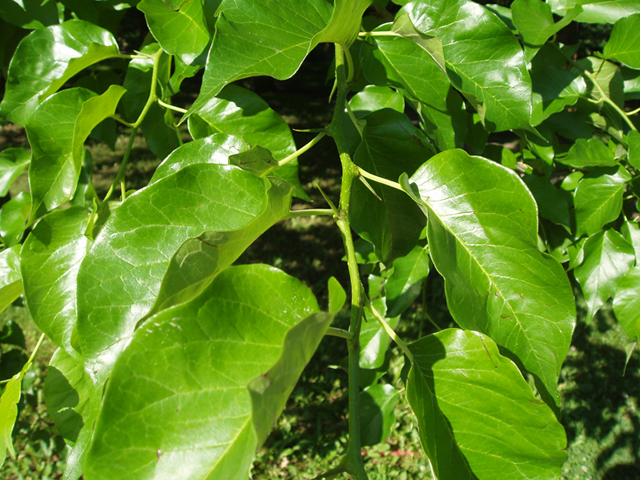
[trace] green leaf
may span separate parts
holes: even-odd
[[[0,4],[0,16],[6,21],[25,29],[38,29],[59,23],[58,12],[56,2],[52,1],[46,2],[42,0],[3,0]]]
[[[21,192],[3,205],[0,211],[0,235],[4,244],[8,247],[10,247],[18,243],[22,240],[25,228],[31,209],[31,195],[27,192]]]
[[[435,36],[442,41],[448,76],[454,86],[463,93],[479,113],[487,130],[496,131],[529,127],[531,119],[531,81],[524,62],[524,54],[516,38],[506,25],[482,6],[467,0],[437,0],[428,4],[421,1],[410,2],[404,7],[416,28],[425,34]]]
[[[537,210],[533,198],[523,183],[514,172],[483,158],[470,156],[460,149],[439,153],[420,168],[411,178],[401,177],[401,184],[420,206],[428,217],[428,239],[431,256],[435,266],[444,277],[447,301],[451,314],[461,327],[484,332],[519,360],[527,370],[537,376],[549,393],[558,401],[557,381],[561,364],[568,350],[575,322],[575,309],[572,290],[563,268],[555,259],[538,251]]]
[[[396,419],[394,411],[399,399],[399,392],[389,384],[375,384],[364,389],[360,394],[360,404],[361,446],[372,446],[385,441],[388,437]]]
[[[605,57],[617,60],[635,69],[640,69],[640,13],[622,18],[616,22],[611,33],[609,40],[606,44],[603,52]]]
[[[360,347],[359,366],[363,369],[376,369],[381,367],[384,363],[386,353],[391,343],[391,339],[372,314],[369,309],[365,309],[365,321],[362,323],[360,335]],[[389,317],[386,311],[386,306],[383,298],[373,299],[373,305],[379,313],[385,317]],[[401,318],[397,316],[393,318],[385,318],[388,324],[393,330],[397,327]]]
[[[362,14],[369,4],[368,0],[345,1],[339,0],[335,1],[335,11],[341,15],[334,17],[331,5],[324,0],[310,0],[303,2],[296,0],[282,0],[276,3],[267,3],[260,0],[224,1],[219,9],[216,24],[216,34],[209,53],[201,91],[196,101],[185,116],[206,108],[225,85],[239,79],[255,76],[266,75],[282,80],[292,76],[310,51],[320,42],[340,41],[347,43],[358,31]]]
[[[625,276],[620,279],[614,296],[613,305],[615,315],[621,325],[631,340],[635,340],[640,338],[640,297],[638,293],[640,290],[640,266],[635,266],[630,269]]]
[[[31,220],[59,206],[73,197],[81,170],[82,160],[82,145],[78,148],[79,139],[74,137],[84,102],[95,96],[94,92],[81,88],[73,88],[56,93],[41,104],[30,119],[27,128],[27,133],[33,152],[33,156],[29,172],[29,179],[32,196]],[[74,151],[80,154],[80,158],[74,158]]]
[[[79,20],[70,20],[61,25],[57,25],[35,31],[21,41],[10,65],[5,95],[0,108],[0,115],[4,115],[12,122],[24,126],[40,103],[54,93],[76,74],[89,66],[106,59],[117,57],[119,53],[117,41],[108,31],[90,23]]]
[[[403,313],[413,302],[420,294],[422,290],[422,286],[430,271],[430,265],[428,249],[417,244],[406,256],[396,259],[393,263],[393,272],[388,278],[385,284],[386,300],[389,317],[394,317]]]
[[[577,6],[570,11],[559,21],[555,24],[550,5],[540,0],[515,0],[511,6],[512,16],[513,22],[526,46],[541,47],[547,40],[569,24],[578,14],[582,12],[582,8]]]
[[[187,165],[177,172],[159,180],[129,197],[111,214],[81,266],[78,276],[78,329],[80,344],[89,374],[99,384],[103,383],[117,355],[127,344],[136,324],[152,307],[171,258],[186,240],[197,237],[208,231],[227,232],[244,228],[267,209],[269,182],[236,167],[212,164]],[[183,153],[180,149],[173,154],[177,156]]]
[[[19,177],[29,164],[31,160],[31,154],[26,150],[22,148],[17,148],[11,147],[0,152],[0,197],[3,197],[7,195],[11,186],[17,177]]]
[[[182,2],[174,8],[163,0],[143,0],[138,3],[137,8],[144,13],[150,30],[153,36],[167,53],[179,57],[181,61],[188,65],[197,61],[198,57],[203,56],[210,41],[211,37],[206,25],[203,2],[199,1],[192,1]],[[178,35],[177,32],[185,32]]]
[[[561,16],[566,15],[568,10],[572,9],[576,4],[582,6],[583,11],[574,21],[586,23],[615,23],[620,19],[640,12],[640,7],[636,0],[550,0],[548,3],[552,6],[553,12]]]
[[[640,132],[632,130],[627,134],[626,140],[628,144],[628,160],[629,164],[638,169],[640,169]]]
[[[541,217],[549,220],[557,225],[563,226],[569,233],[571,229],[571,220],[568,202],[563,194],[548,179],[532,174],[526,174],[523,178],[524,182],[532,193],[536,201],[539,211]]]
[[[4,464],[8,449],[12,458],[15,458],[15,450],[13,446],[12,433],[17,416],[17,403],[20,401],[23,372],[19,372],[11,378],[11,379],[6,385],[0,399],[0,459],[1,457],[0,466]]]
[[[242,229],[226,232],[206,232],[198,237],[187,240],[172,257],[156,300],[147,317],[167,308],[190,300],[199,294],[221,270],[232,264],[257,238],[269,228],[286,217],[290,210],[292,186],[281,180],[274,180],[268,192],[268,204],[266,210]]]
[[[278,161],[283,159],[296,151],[296,146],[290,129],[282,117],[272,110],[262,98],[249,90],[233,85],[228,85],[202,109],[195,111],[189,118],[189,131],[194,139],[203,138],[215,133],[221,133],[233,135],[241,138],[250,146],[259,146],[269,150]],[[277,170],[273,175],[284,179],[296,187],[296,195],[302,198],[308,198],[302,189],[298,177],[298,163],[295,159]]]
[[[585,234],[590,236],[601,230],[603,226],[619,217],[622,207],[622,199],[626,184],[631,178],[623,166],[611,172],[611,168],[604,171],[608,173],[595,172],[584,177],[580,181],[574,195],[574,199],[576,226],[576,236],[579,237]]]
[[[6,308],[23,293],[22,277],[20,271],[20,259],[19,257],[21,245],[15,245],[0,252],[0,312]]]
[[[602,59],[594,57],[588,57],[577,61],[578,65],[594,74],[596,82],[598,83],[606,95],[616,104],[622,108],[624,105],[624,80],[619,67],[612,63]],[[587,88],[586,94],[598,102],[602,102],[603,98],[598,89],[589,82]]]
[[[382,86],[367,85],[363,90],[355,94],[349,101],[349,105],[356,118],[360,118],[374,111],[389,108],[404,114],[405,106],[403,95],[390,88]]]
[[[52,212],[39,221],[25,242],[21,252],[21,268],[24,285],[26,302],[31,316],[38,328],[69,355],[77,357],[77,353],[72,346],[72,334],[77,322],[76,306],[77,278],[80,265],[91,245],[91,240],[85,235],[89,222],[89,216],[87,210],[78,206],[64,210]]]
[[[260,265],[229,267],[220,273],[198,298],[153,317],[137,331],[130,345],[119,359],[107,387],[93,442],[85,463],[86,477],[94,479],[117,477],[122,480],[152,476],[158,470],[173,478],[246,478],[256,449],[260,444],[271,420],[277,417],[301,370],[311,357],[334,315],[319,312],[315,297],[301,282],[271,267]],[[280,392],[273,391],[274,386],[280,387]],[[148,434],[138,435],[142,428]],[[120,461],[112,462],[115,454]]]
[[[640,265],[640,225],[636,222],[629,222],[626,219],[621,228],[621,232],[625,238],[629,243],[633,245],[638,265]]]
[[[82,362],[75,358],[70,356],[62,349],[57,349],[48,366],[44,389],[47,412],[55,423],[60,434],[68,445],[74,446],[78,440],[80,431],[86,425],[91,429],[90,423],[95,419],[101,395],[97,392],[91,380],[84,370]]]
[[[631,69],[627,67],[623,66],[621,70],[623,76],[624,86],[625,100],[634,100],[640,98],[640,71]]]
[[[613,153],[603,142],[595,138],[589,139],[578,139],[569,151],[566,157],[560,157],[556,160],[562,164],[576,168],[605,167],[611,167],[616,166],[618,162]]]
[[[407,389],[407,398],[418,420],[422,445],[431,462],[435,474],[439,480],[462,480],[467,479],[490,480],[548,478],[560,478],[562,464],[566,458],[566,436],[563,428],[547,405],[537,398],[514,364],[500,353],[496,344],[489,338],[477,332],[448,329],[415,342],[408,346],[414,358],[414,364],[409,374]]]
[[[575,277],[581,287],[587,306],[587,312],[585,316],[585,322],[590,323],[594,315],[600,308],[616,291],[619,280],[626,275],[635,262],[634,248],[627,242],[621,234],[614,230],[607,229],[589,237],[583,247],[584,260],[581,265],[575,268]]]
[[[351,225],[360,236],[374,244],[376,256],[384,263],[390,265],[394,259],[406,255],[414,247],[425,224],[424,219],[413,201],[402,192],[390,187],[371,182],[379,198],[375,196],[361,182],[356,182],[352,188],[350,213]],[[431,154],[427,141],[421,131],[414,127],[408,117],[394,110],[384,109],[372,113],[364,117],[366,124],[363,133],[363,139],[354,156],[354,162],[368,172],[394,181],[404,172],[414,172]]]

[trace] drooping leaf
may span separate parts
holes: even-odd
[[[635,340],[640,338],[640,295],[637,294],[640,290],[640,266],[635,266],[628,271],[625,276],[619,280],[614,297],[613,304],[614,312],[617,319],[631,340]]]
[[[603,142],[595,138],[587,139],[578,139],[570,149],[566,157],[559,157],[558,160],[562,164],[576,168],[603,167],[609,167],[616,166],[618,162],[613,153]]]
[[[616,291],[618,283],[622,277],[624,277],[635,262],[634,248],[627,242],[621,234],[612,229],[607,229],[589,237],[583,247],[584,261],[575,268],[575,277],[581,287],[587,306],[586,322],[590,323],[594,315],[600,308]]]
[[[218,273],[236,260],[259,236],[276,223],[286,217],[290,210],[292,186],[281,180],[274,180],[268,191],[268,204],[266,210],[242,229],[226,232],[206,232],[198,237],[186,241],[172,257],[155,302],[147,317],[171,306],[186,302],[199,294]]]
[[[407,398],[418,420],[422,445],[439,480],[503,480],[507,478],[560,478],[560,471],[566,456],[566,436],[563,428],[547,405],[536,397],[514,364],[500,353],[496,344],[488,337],[476,332],[448,329],[422,339],[408,346],[415,360],[408,377]]]
[[[221,133],[234,135],[243,139],[248,146],[260,146],[271,151],[276,160],[281,160],[296,151],[296,146],[290,129],[282,117],[272,110],[264,100],[251,91],[235,85],[228,85],[213,99],[203,109],[197,110],[189,117],[189,131],[194,139],[206,137],[215,133]],[[295,159],[277,170],[273,175],[284,179],[296,187],[296,194],[304,198],[308,198],[302,189],[298,177],[298,163]]]
[[[548,0],[555,14],[563,16],[571,9],[578,5],[582,6],[583,11],[574,21],[588,23],[615,23],[620,19],[640,12],[640,7],[636,0]]]
[[[351,224],[358,234],[375,245],[376,256],[384,263],[391,263],[396,258],[406,255],[415,245],[424,226],[424,220],[414,202],[402,192],[376,183],[372,185],[379,199],[362,184],[356,182],[352,189],[350,214]],[[354,156],[354,161],[358,166],[371,173],[395,181],[402,173],[415,171],[431,154],[427,141],[421,131],[414,127],[408,117],[394,110],[384,109],[372,113],[363,118],[366,120],[363,139]]]
[[[336,0],[333,7],[324,0],[310,0],[303,2],[296,0],[282,0],[274,4],[256,0],[222,1],[216,23],[216,34],[209,53],[201,91],[198,97],[186,115],[206,108],[225,85],[235,80],[254,76],[267,75],[283,81],[292,76],[310,51],[320,42],[340,42],[349,45],[358,33],[362,14],[370,4],[372,0]]]
[[[109,382],[90,451],[85,462],[87,479],[118,478],[123,480],[151,476],[155,470],[179,479],[222,478],[227,479],[246,478],[255,450],[259,446],[271,419],[277,417],[301,370],[314,352],[333,316],[319,311],[315,298],[301,282],[271,267],[260,265],[229,267],[220,273],[199,298],[153,317],[137,331],[130,345],[119,359]],[[285,365],[291,372],[291,377],[284,379]],[[270,391],[273,384],[279,384],[280,392]],[[114,463],[112,455],[118,455],[119,461]],[[147,435],[138,435],[143,428]]]
[[[416,28],[425,34],[435,36],[442,42],[448,75],[453,85],[465,95],[479,113],[488,131],[500,131],[516,128],[526,128],[530,125],[532,109],[531,98],[531,81],[524,62],[524,54],[516,38],[506,25],[482,6],[467,0],[438,0],[433,2],[411,1],[404,7]]]
[[[375,384],[364,389],[360,394],[360,408],[361,442],[361,446],[371,446],[385,441],[389,435],[396,418],[394,411],[399,399],[399,392],[389,384]]]
[[[5,95],[0,108],[0,115],[5,115],[10,121],[24,126],[40,103],[59,89],[66,81],[85,68],[108,58],[118,57],[119,53],[117,41],[108,31],[90,23],[79,20],[70,20],[60,25],[56,25],[35,31],[21,41],[10,65]]]
[[[19,177],[29,164],[31,160],[31,156],[29,152],[22,148],[10,147],[0,152],[0,197],[6,196],[9,191],[9,189],[17,177]]]
[[[420,245],[416,245],[406,256],[396,259],[393,263],[393,272],[385,282],[386,301],[388,309],[388,317],[394,317],[403,313],[421,293],[423,284],[429,273],[430,265],[428,249]]]
[[[84,102],[95,96],[94,92],[81,88],[72,88],[56,93],[41,104],[31,118],[27,127],[27,134],[34,153],[29,171],[29,179],[32,196],[31,220],[59,206],[72,198],[76,188],[82,165],[82,142],[74,137]],[[74,150],[79,154],[80,158],[74,158]],[[95,112],[87,112],[88,115],[95,115]]]
[[[236,167],[213,164],[192,164],[155,182],[126,199],[110,216],[80,268],[78,276],[78,329],[80,345],[90,375],[99,385],[104,381],[119,352],[126,346],[138,320],[146,314],[153,304],[172,256],[187,239],[197,237],[208,231],[227,232],[244,228],[267,209],[269,182]],[[181,154],[182,150],[176,150],[176,158]]]
[[[428,239],[431,256],[435,266],[444,277],[449,311],[461,327],[484,332],[509,352],[530,372],[537,376],[549,393],[558,401],[556,384],[562,362],[567,352],[575,323],[575,309],[572,291],[564,270],[556,260],[538,250],[537,209],[532,196],[514,172],[480,157],[472,157],[460,149],[439,153],[420,168],[410,179],[406,176],[400,179],[404,189],[420,206],[428,217]]]
[[[21,192],[3,205],[0,211],[0,235],[4,244],[9,247],[19,243],[22,239],[23,235],[31,209],[31,195],[27,192]]]
[[[5,0],[0,3],[0,16],[6,21],[25,29],[38,29],[59,23],[56,2],[52,1],[44,2],[41,0]]]
[[[622,207],[622,198],[626,184],[631,178],[625,168],[621,166],[612,172],[608,168],[605,173],[595,172],[584,177],[580,181],[574,195],[574,200],[576,224],[576,236],[586,235],[590,236],[601,230],[604,225],[616,219],[620,215]]]
[[[615,24],[608,41],[605,45],[603,53],[605,57],[617,60],[635,69],[640,69],[640,13],[619,19]]]
[[[72,333],[77,321],[76,307],[77,277],[80,265],[91,244],[91,240],[85,235],[89,221],[88,211],[81,207],[73,207],[68,209],[52,212],[40,220],[25,242],[21,252],[21,268],[25,291],[25,298],[31,316],[36,324],[50,339],[64,350],[66,354],[75,358],[79,355],[72,345]]]
[[[21,245],[15,245],[0,252],[0,312],[6,308],[23,293],[23,288],[22,279],[20,271],[20,260],[19,256]]]
[[[204,53],[210,41],[211,37],[206,25],[203,2],[199,1],[192,1],[182,2],[175,8],[169,5],[163,0],[142,0],[138,5],[138,9],[144,13],[150,30],[156,40],[168,54],[177,56],[186,64],[192,64]],[[182,31],[187,34],[175,34]]]

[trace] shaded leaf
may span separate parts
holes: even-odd
[[[621,108],[624,104],[624,80],[619,67],[612,63],[602,59],[594,57],[587,57],[577,62],[581,67],[594,74],[595,80],[609,98]],[[603,102],[603,97],[599,90],[589,82],[587,86],[586,94],[598,102]]]
[[[6,116],[10,121],[24,126],[40,103],[59,89],[66,81],[85,68],[108,58],[118,57],[119,53],[117,41],[108,31],[90,23],[80,20],[70,20],[61,25],[57,25],[35,31],[20,42],[10,66],[4,99],[0,107],[0,114]]]
[[[467,0],[440,0],[427,3],[420,1],[409,2],[404,8],[408,13],[415,27],[423,33],[437,37],[442,42],[448,75],[454,86],[464,94],[481,116],[486,129],[490,131],[500,131],[516,128],[527,128],[530,124],[532,107],[531,100],[531,81],[524,62],[524,54],[516,38],[506,25],[482,6]]]
[[[576,224],[576,237],[586,234],[590,236],[601,230],[604,225],[618,218],[622,208],[622,198],[626,183],[632,178],[622,166],[612,173],[602,173],[597,172],[585,176],[580,181],[574,195],[574,200]],[[611,172],[611,168],[606,171]]]
[[[19,257],[21,245],[15,245],[0,252],[0,312],[5,309],[23,293],[23,288],[22,277],[20,271],[20,259]]]
[[[389,384],[375,384],[364,389],[360,394],[360,404],[361,446],[372,446],[385,441],[388,437],[396,419],[394,411],[399,399],[399,392]]]
[[[351,225],[360,236],[374,244],[376,256],[384,263],[391,263],[394,259],[405,255],[414,247],[425,224],[424,220],[414,202],[401,191],[375,183],[371,185],[379,197],[374,196],[361,182],[356,182],[352,187],[350,215]],[[363,139],[354,156],[354,162],[368,172],[395,181],[402,173],[415,171],[431,154],[427,141],[422,133],[413,125],[408,117],[394,110],[384,109],[372,113],[363,118],[366,120]]]
[[[439,153],[425,164],[411,178],[401,177],[402,185],[428,216],[428,239],[431,256],[435,266],[445,279],[445,289],[450,312],[460,326],[484,332],[521,362],[527,370],[537,376],[549,393],[558,401],[556,384],[562,362],[567,352],[575,323],[575,309],[572,291],[564,270],[556,260],[538,250],[537,209],[532,196],[515,173],[488,160],[470,156],[460,149]]]
[[[7,195],[11,186],[17,177],[21,175],[23,171],[27,168],[31,160],[31,154],[26,150],[22,148],[18,148],[10,147],[0,152],[0,197],[3,197]]]
[[[256,449],[260,443],[271,419],[277,417],[301,370],[314,352],[333,316],[319,312],[315,297],[301,282],[271,267],[260,265],[229,267],[220,273],[202,295],[190,302],[155,316],[137,331],[130,345],[119,359],[109,382],[90,451],[85,463],[87,478],[145,478],[158,471],[175,478],[246,478]],[[285,364],[291,368],[291,378],[271,377],[274,373],[285,374]],[[289,392],[271,392],[270,385],[278,385]],[[120,461],[112,462],[116,451]],[[265,395],[259,402],[254,395]],[[148,433],[139,436],[141,427]]]
[[[360,347],[359,366],[363,369],[376,369],[381,367],[384,363],[386,353],[391,343],[391,339],[372,314],[369,309],[365,309],[365,321],[362,322],[360,336]],[[378,298],[372,302],[377,311],[384,317],[388,317],[385,302],[383,298]],[[397,316],[393,318],[385,318],[388,324],[393,330],[397,327],[401,318]]]
[[[52,1],[45,2],[42,0],[5,0],[0,3],[0,16],[6,21],[25,29],[38,29],[59,23],[58,12],[56,2]]]
[[[72,333],[76,325],[77,276],[80,265],[91,245],[91,240],[85,235],[89,222],[88,212],[83,207],[73,207],[68,209],[52,212],[40,220],[25,242],[21,252],[21,268],[25,291],[25,299],[31,316],[38,328],[69,355],[75,358],[79,355],[72,345]]]
[[[640,132],[632,130],[627,134],[626,139],[628,143],[628,163],[638,169],[640,169]]]
[[[393,263],[393,272],[388,278],[385,284],[386,300],[389,317],[394,317],[403,313],[413,302],[420,294],[422,290],[422,286],[430,271],[430,265],[428,249],[420,245],[416,245],[406,256],[396,259]]]
[[[617,319],[631,340],[637,340],[640,336],[640,295],[637,294],[640,290],[640,266],[635,266],[628,271],[625,276],[619,280],[614,297],[613,304],[614,312]]]
[[[127,198],[110,216],[80,268],[78,276],[78,330],[81,349],[89,372],[98,384],[103,383],[117,355],[127,344],[137,322],[153,305],[171,258],[185,241],[211,231],[227,232],[244,228],[267,208],[269,182],[236,167],[212,164],[192,164],[159,180]],[[176,158],[183,150],[175,150]]]
[[[607,229],[589,237],[583,247],[584,261],[574,269],[575,277],[580,286],[587,305],[587,312],[584,320],[589,324],[600,307],[616,292],[618,282],[624,277],[635,262],[634,248],[627,242],[621,234],[614,230]]]
[[[408,346],[415,360],[407,382],[407,398],[418,420],[421,443],[430,460],[437,478],[441,480],[503,480],[507,478],[559,478],[562,465],[566,458],[566,436],[563,428],[547,405],[537,398],[514,364],[500,353],[496,344],[489,338],[477,332],[449,329],[422,339]]]
[[[27,192],[21,192],[3,205],[0,211],[0,235],[4,244],[8,247],[10,247],[18,243],[22,240],[25,228],[31,209],[31,195]]]

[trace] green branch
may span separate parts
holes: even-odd
[[[382,315],[377,311],[371,302],[367,302],[367,306],[375,318],[385,331],[390,337],[400,348],[413,364],[413,357],[407,345],[396,333],[388,324],[384,319]]]
[[[293,210],[288,213],[287,218],[305,217],[314,216],[330,216],[334,215],[334,211],[330,209],[305,209],[301,210]]]
[[[342,338],[349,340],[353,339],[353,335],[351,332],[340,329],[333,327],[329,327],[328,332],[327,330],[326,335],[331,336]]]
[[[359,167],[357,167],[360,175],[365,178],[374,181],[378,183],[404,192],[404,191],[399,183],[387,179],[370,173],[363,169]]]

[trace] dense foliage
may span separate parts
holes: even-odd
[[[566,456],[566,434],[557,419],[560,406],[557,381],[576,323],[575,293],[585,298],[588,322],[608,300],[629,338],[629,356],[640,334],[640,230],[638,223],[640,137],[634,104],[640,97],[640,6],[636,0],[516,0],[509,6],[483,5],[467,0],[221,0],[59,1],[0,0],[0,60],[6,80],[0,115],[26,129],[31,151],[13,147],[0,152],[0,195],[28,168],[29,188],[7,201],[0,212],[0,307],[5,308],[22,294],[35,323],[59,348],[51,360],[44,390],[49,413],[71,449],[65,479],[247,478],[257,449],[264,443],[301,374],[325,334],[344,338],[349,351],[349,445],[340,464],[327,478],[345,472],[359,479],[366,478],[360,447],[386,440],[398,394],[405,394],[420,427],[420,438],[435,479],[557,479]],[[233,265],[240,255],[270,227],[288,217],[331,215],[343,238],[350,286],[330,279],[325,309],[301,281],[269,265]],[[290,79],[315,47],[328,42],[336,47],[332,69],[334,116],[307,145],[297,149],[288,125],[261,97],[236,82],[254,76]],[[292,196],[308,199],[298,180],[297,158],[328,136],[335,142],[342,171],[339,203],[326,199],[328,208],[291,210]],[[444,278],[448,310],[458,325],[407,344],[394,332],[433,268]],[[89,139],[114,145],[117,122],[132,130],[115,183],[101,199],[92,184],[92,159],[84,145]],[[134,192],[126,189],[125,171],[138,130],[161,162],[148,185]],[[0,404],[0,450],[13,453],[11,437],[21,385],[32,359],[6,385]],[[580,59],[570,38],[576,24],[613,24],[610,37],[598,55]],[[143,12],[150,32],[139,52],[127,51],[114,34],[130,7]],[[383,382],[391,341],[401,347],[406,363],[404,393]],[[182,85],[202,76],[196,100],[186,109],[173,105]],[[351,306],[348,331],[331,325],[347,299]],[[499,132],[511,132],[517,140],[510,148],[487,140]],[[187,124],[190,137],[185,143],[178,126]]]

